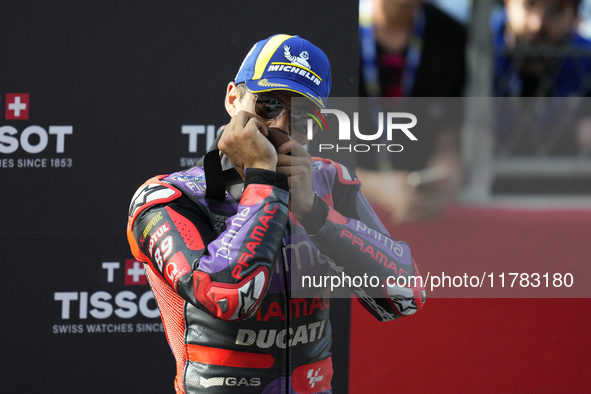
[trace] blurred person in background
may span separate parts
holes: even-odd
[[[505,9],[494,13],[491,21],[495,50],[498,55],[495,60],[495,96],[520,96],[524,97],[541,96],[551,97],[588,96],[590,92],[589,75],[591,71],[591,53],[582,53],[576,49],[591,49],[591,43],[576,32],[580,0],[505,0]]]
[[[505,8],[492,14],[491,23],[495,52],[494,97],[589,97],[591,92],[591,42],[577,32],[580,0],[504,0]],[[574,156],[580,149],[591,151],[591,112],[585,100],[573,101],[562,100],[541,101],[544,106],[537,110],[528,138],[515,139],[512,124],[524,112],[525,102],[520,102],[521,107],[504,103],[502,110],[505,124],[497,126],[499,143],[510,144],[514,153],[525,155],[540,153],[561,156]]]
[[[418,0],[360,0],[360,38],[361,56],[360,97],[461,97],[466,76],[465,54],[466,34],[465,27],[436,7]],[[364,194],[373,202],[390,212],[393,222],[398,223],[419,221],[441,215],[461,184],[462,174],[459,150],[459,132],[462,115],[461,108],[450,108],[449,101],[431,98],[427,101],[409,101],[427,108],[426,116],[417,115],[419,122],[413,130],[417,132],[418,143],[404,145],[404,152],[390,154],[358,155],[356,172],[362,182]],[[420,174],[431,180],[428,184],[409,180],[410,175]]]

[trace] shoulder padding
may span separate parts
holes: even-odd
[[[172,185],[165,183],[160,180],[168,175],[160,175],[150,179],[138,188],[131,201],[128,214],[128,230],[132,230],[133,223],[139,214],[146,209],[152,206],[169,202],[179,198],[182,194],[182,192]]]
[[[127,237],[132,253],[136,259],[147,263],[149,261],[148,257],[143,254],[133,235],[133,226],[134,222],[140,213],[146,209],[157,204],[161,204],[169,202],[179,197],[183,194],[172,185],[161,182],[161,180],[168,175],[160,175],[150,179],[141,186],[134,195],[130,204],[128,215],[127,232]]]

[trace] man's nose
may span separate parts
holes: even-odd
[[[290,111],[286,110],[276,119],[270,124],[269,123],[269,127],[273,127],[278,129],[288,134],[291,134],[291,129],[290,124],[291,120]]]

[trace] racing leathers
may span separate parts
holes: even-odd
[[[329,160],[312,158],[312,179],[315,198],[310,214],[299,220],[288,211],[289,188],[285,174],[253,168],[246,169],[244,183],[225,192],[224,201],[207,200],[204,168],[199,166],[169,175],[152,178],[139,188],[132,200],[129,211],[128,238],[134,256],[145,263],[146,273],[158,304],[168,340],[177,363],[176,393],[331,393],[332,364],[331,359],[330,289],[336,278],[356,294],[366,309],[381,322],[412,314],[423,306],[424,290],[420,282],[398,281],[418,274],[408,246],[390,237],[360,192],[360,183],[347,168]],[[365,276],[374,278],[371,286],[359,281]]]

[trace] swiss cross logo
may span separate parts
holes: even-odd
[[[125,264],[124,285],[147,285],[147,277],[146,279],[143,263],[133,259],[125,259]]]
[[[29,93],[18,93],[16,94],[6,94],[5,120],[29,120]]]

